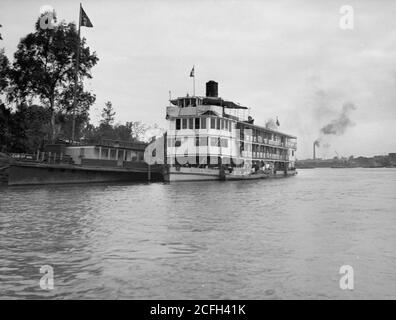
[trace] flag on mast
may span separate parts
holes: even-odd
[[[276,125],[279,126],[280,126],[280,124],[277,116],[276,121]]]
[[[73,142],[75,138],[75,130],[76,110],[77,100],[78,76],[79,67],[80,51],[80,26],[92,28],[93,26],[89,18],[85,12],[82,7],[82,4],[80,3],[79,21],[78,32],[78,37],[76,53],[75,77],[74,91],[73,94],[73,109],[72,130],[71,141]]]
[[[80,6],[80,22],[81,26],[88,27],[93,27],[93,26],[89,18],[82,7],[81,3]]]
[[[193,79],[193,96],[195,96],[195,65],[194,65],[190,73],[190,77],[194,78]]]

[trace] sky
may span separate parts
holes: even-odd
[[[192,94],[192,80],[189,76],[191,68],[195,65],[196,95],[205,95],[205,81],[214,80],[219,83],[219,95],[249,107],[256,124],[263,125],[270,119],[278,117],[280,124],[279,130],[298,137],[297,158],[302,159],[312,157],[312,144],[319,136],[323,140],[316,153],[320,157],[374,155],[396,152],[396,2],[383,0],[359,1],[282,0],[278,1],[172,0],[101,1],[81,0],[84,9],[93,24],[94,28],[82,28],[82,34],[91,50],[96,52],[100,60],[92,70],[93,79],[85,81],[85,87],[97,96],[97,100],[90,113],[91,121],[97,124],[105,101],[111,101],[115,109],[117,122],[142,121],[150,125],[156,124],[166,129],[165,111],[171,90],[172,97]],[[78,21],[79,1],[0,0],[0,31],[4,40],[0,43],[11,60],[20,38],[33,31],[41,6],[50,5],[55,9],[59,20]],[[328,135],[321,137],[321,129],[339,117],[346,103],[355,107],[348,113],[349,125],[342,135]],[[348,4],[353,10],[353,29],[340,28],[340,22],[346,14],[339,9]]]

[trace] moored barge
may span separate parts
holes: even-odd
[[[159,165],[148,165],[143,161],[143,156],[146,145],[147,144],[104,139],[97,143],[74,145],[46,145],[44,152],[39,152],[35,155],[12,155],[7,166],[7,185],[61,184],[66,183],[87,183],[110,182],[158,181],[163,181],[163,166]]]

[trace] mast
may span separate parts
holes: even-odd
[[[193,95],[195,98],[195,73],[194,71],[193,80]]]
[[[78,73],[79,69],[80,51],[80,38],[81,18],[81,10],[82,6],[80,2],[79,18],[78,31],[78,36],[76,52],[76,57],[75,76],[75,80],[73,96],[73,103],[72,110],[73,108],[72,131],[72,142],[74,141],[75,137],[75,129],[76,111],[77,97],[76,99],[78,84]]]

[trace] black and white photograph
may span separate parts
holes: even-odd
[[[0,300],[146,300],[141,319],[208,318],[227,315],[227,319],[253,319],[248,300],[396,300],[396,2],[383,0],[279,0],[112,0],[0,0]]]

